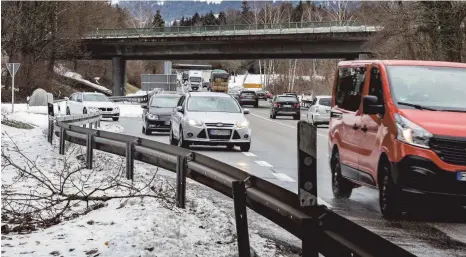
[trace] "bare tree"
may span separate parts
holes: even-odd
[[[76,155],[83,151],[82,147],[72,146],[67,152],[67,156],[58,161],[57,168],[53,171],[42,169],[37,159],[33,160],[24,154],[11,138],[8,138],[13,142],[7,150],[2,147],[1,157],[2,161],[2,169],[16,174],[10,183],[2,183],[2,221],[8,225],[2,228],[2,233],[15,232],[28,232],[40,228],[48,227],[56,224],[61,221],[71,219],[105,205],[105,202],[114,199],[144,198],[144,197],[160,199],[167,207],[173,206],[173,187],[168,183],[156,179],[157,172],[136,182],[126,180],[124,174],[123,159],[116,163],[113,156],[103,153],[96,154],[96,162],[93,170],[85,169],[83,164],[70,161],[70,156]],[[98,176],[101,172],[105,172],[105,176]]]

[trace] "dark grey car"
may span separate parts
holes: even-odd
[[[143,123],[142,132],[147,135],[151,134],[153,132],[169,132],[171,123],[170,122],[170,117],[179,100],[181,96],[177,94],[157,94],[152,97],[147,105],[141,105],[144,110],[142,115]]]

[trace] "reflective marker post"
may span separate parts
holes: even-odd
[[[15,79],[15,75],[17,72],[20,66],[20,63],[7,63],[6,65],[9,72],[12,77],[12,89],[11,87],[12,93],[12,114],[14,111],[14,95],[15,87],[14,89]]]
[[[297,138],[298,162],[298,194],[300,206],[304,208],[313,208],[317,207],[317,128],[306,121],[300,121],[298,124]],[[301,225],[302,235],[302,257],[319,257],[318,248],[319,240],[318,236],[319,225],[319,221],[311,218],[305,219]]]

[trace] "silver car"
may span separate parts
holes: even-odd
[[[241,151],[245,152],[249,151],[251,144],[251,129],[248,121],[243,114],[250,114],[248,109],[243,110],[237,101],[231,96],[227,94],[218,92],[189,92],[181,97],[176,107],[171,116],[170,143],[187,149],[190,145],[226,145],[228,149],[233,149],[234,146],[239,146]]]
[[[329,124],[330,117],[331,101],[331,96],[316,96],[313,101],[307,113],[307,121],[317,126],[320,124]]]

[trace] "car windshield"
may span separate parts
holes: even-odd
[[[277,99],[278,102],[297,102],[297,98],[293,96],[279,96]]]
[[[235,100],[230,97],[205,96],[204,96],[196,96],[189,98],[187,107],[188,111],[197,112],[220,112],[237,113],[241,113],[241,110]]]
[[[320,98],[319,103],[319,105],[328,106],[330,107],[331,105],[331,98]]]
[[[156,108],[172,108],[176,107],[180,97],[154,97],[152,101],[150,106]]]
[[[201,78],[199,77],[191,77],[190,80],[192,82],[200,82],[201,80]]]
[[[99,94],[83,94],[83,101],[96,102],[108,102],[110,101],[105,95]]]
[[[390,83],[391,92],[395,101],[407,104],[400,104],[400,108],[413,108],[412,105],[418,105],[441,110],[466,111],[466,68],[442,67],[418,66],[388,66],[387,71]]]

